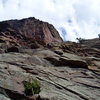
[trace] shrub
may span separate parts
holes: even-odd
[[[100,38],[100,34],[98,34],[99,40]]]
[[[80,38],[76,38],[76,41],[77,39],[79,43],[83,43],[85,40],[86,39]]]
[[[28,81],[26,81],[24,82],[25,92],[26,95],[30,95],[39,94],[41,90],[40,91],[41,86],[40,88],[40,82],[37,80],[35,79],[31,81],[26,82]]]

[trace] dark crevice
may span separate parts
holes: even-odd
[[[25,94],[18,93],[17,91],[7,90],[9,89],[3,89],[1,86],[0,89],[1,89],[5,92],[2,92],[3,95],[5,95],[5,97],[10,98],[12,100],[50,100],[47,98],[41,98],[41,96],[40,95],[34,96],[36,95],[32,96],[25,96]]]

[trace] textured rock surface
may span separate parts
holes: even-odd
[[[59,67],[52,65],[53,64],[49,62],[44,59],[46,56],[51,56],[48,54],[50,53],[53,54],[53,52],[48,50],[49,53],[43,53],[45,51],[39,50],[38,50],[32,55],[18,53],[14,53],[0,54],[0,84],[1,90],[2,88],[4,92],[1,94],[4,95],[0,97],[4,98],[8,98],[3,100],[10,100],[8,99],[15,100],[24,100],[22,99],[28,100],[29,98],[25,96],[24,92],[23,82],[24,80],[28,80],[29,78],[38,79],[41,83],[41,91],[39,95],[42,97],[40,98],[47,98],[50,100],[94,100],[99,100],[100,98],[100,80],[99,71],[98,73],[85,68],[73,68],[70,66],[59,66]],[[56,57],[59,57],[59,55],[55,54]],[[37,54],[42,54],[40,55],[35,55]],[[10,91],[10,95],[9,93],[8,91]],[[13,93],[13,97],[12,95]]]
[[[31,48],[33,45],[33,49],[35,44],[37,44],[35,43],[45,45],[52,42],[62,42],[62,40],[57,31],[53,26],[54,25],[48,24],[50,23],[40,21],[36,19],[33,17],[29,18],[20,20],[12,20],[0,22],[0,40],[1,42],[5,42],[10,43],[10,45],[12,44],[20,46],[18,45],[26,45],[26,44],[30,46]]]
[[[92,39],[94,40],[90,39],[92,40],[84,40],[87,42],[83,44],[84,43],[80,44],[82,43],[68,42],[56,43],[52,43],[48,44],[48,48],[52,49],[53,50],[59,50],[60,48],[61,51],[69,53],[74,54],[81,56],[85,56],[83,57],[87,56],[91,56],[90,57],[94,56],[95,57],[99,57],[100,59],[100,49],[98,48],[99,46],[100,48],[100,40],[98,39]],[[97,45],[98,42],[98,46],[97,48],[96,44]],[[89,42],[93,41],[92,42],[92,43]]]
[[[100,100],[100,49],[95,45],[97,45],[95,41],[98,41],[98,45],[100,45],[100,43],[98,39],[94,41],[91,40],[94,46],[90,45],[88,45],[90,40],[88,40],[82,44],[70,42],[64,42],[58,43],[57,40],[62,41],[60,37],[55,33],[57,32],[53,33],[55,29],[53,27],[49,27],[47,23],[40,22],[41,24],[38,29],[36,23],[40,21],[33,19],[35,18],[31,18],[29,19],[25,19],[20,21],[16,20],[8,22],[8,21],[0,23],[0,33],[1,31],[0,38],[0,100]],[[23,82],[24,81],[32,80],[33,79],[37,79],[41,84],[41,92],[37,95],[30,96],[26,96],[24,92],[25,88]],[[41,29],[43,29],[44,33],[47,33],[47,35],[52,33],[53,37],[51,39],[51,35],[46,37],[44,36],[41,38],[45,39],[40,43],[36,37],[36,41],[30,33],[34,30],[37,35],[42,36]],[[33,25],[35,29],[29,30],[28,29],[32,27],[30,26]],[[27,40],[28,34],[31,39]],[[43,45],[47,43],[46,47]],[[11,33],[7,34],[6,31]],[[48,32],[48,27],[49,29],[50,32]],[[56,40],[56,43],[52,43],[55,41]],[[11,26],[8,28],[9,24]],[[18,34],[18,37],[15,36]],[[37,22],[33,22],[33,20],[35,21]],[[34,25],[32,24],[35,23]],[[31,46],[29,45],[32,44]]]

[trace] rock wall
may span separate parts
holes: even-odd
[[[62,40],[58,32],[54,27],[54,26],[46,22],[41,21],[36,19],[33,17],[29,18],[28,18],[20,20],[12,20],[0,22],[0,41],[6,41],[11,43],[15,43],[16,45],[20,44],[18,45],[27,45],[25,44],[30,45],[28,44],[32,45],[32,43],[37,43],[43,45],[45,45],[52,42],[62,42]],[[1,37],[2,35],[2,39]],[[3,37],[4,35],[4,39]]]
[[[0,100],[100,100],[100,48],[98,48],[100,45],[100,40],[97,39],[92,41],[88,40],[84,41],[84,43],[83,44],[79,43],[69,42],[63,42],[58,33],[53,26],[47,23],[37,20],[34,18],[30,18],[26,19],[18,20],[13,20],[0,22]],[[26,88],[24,84],[26,82],[30,82],[35,79],[39,82],[40,82],[40,92],[37,94],[31,94],[34,92],[32,92],[28,94],[29,91],[31,86],[29,84],[29,87],[26,92]],[[34,90],[36,89],[31,88]]]

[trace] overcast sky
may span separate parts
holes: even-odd
[[[64,40],[71,40],[73,41],[77,38],[75,37],[89,38],[93,38],[98,37],[98,35],[100,32],[100,0],[0,0],[0,21],[4,20],[13,19],[19,19],[28,17],[32,17],[33,16],[39,19],[44,21],[48,21],[48,22],[53,24],[59,32],[61,36],[62,36]]]

